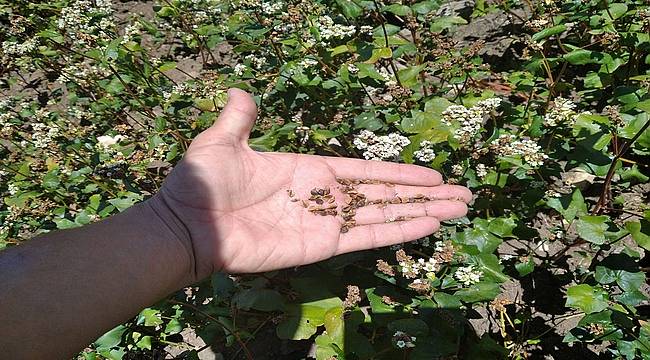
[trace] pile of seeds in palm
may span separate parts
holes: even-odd
[[[342,185],[338,187],[340,191],[348,196],[346,203],[341,207],[340,212],[344,222],[340,230],[342,234],[348,232],[350,228],[356,226],[355,215],[358,208],[369,205],[376,205],[380,207],[384,207],[390,204],[423,203],[432,200],[432,199],[422,194],[417,194],[411,197],[404,197],[396,196],[391,199],[387,199],[367,200],[366,195],[358,191],[358,185],[363,184],[382,184],[388,186],[394,186],[394,184],[376,180],[364,179],[354,179],[336,178],[337,182]],[[330,187],[323,188],[313,188],[310,192],[310,196],[307,200],[303,200],[295,196],[294,190],[289,189],[287,192],[292,202],[298,202],[310,212],[316,215],[327,216],[335,216],[339,214],[334,196],[330,192]],[[410,217],[398,216],[387,220],[385,222],[403,221],[410,220]]]
[[[324,188],[313,188],[310,192],[310,197],[306,200],[302,200],[296,197],[294,191],[290,189],[287,192],[292,202],[298,202],[311,213],[323,216],[335,216],[338,214],[337,209],[338,205],[336,204],[334,196],[330,192],[329,186]]]

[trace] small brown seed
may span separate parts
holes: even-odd
[[[343,233],[347,233],[349,231],[348,227],[344,225],[344,226],[341,227],[340,232]]]
[[[293,197],[295,194],[293,190],[292,189],[288,189],[287,192],[289,196],[289,197]]]
[[[319,196],[318,191],[318,190],[319,189],[315,188],[310,191],[311,195],[317,196],[318,194]]]
[[[316,200],[315,198],[315,202],[319,205],[322,205],[324,203],[322,199],[318,198]]]
[[[291,198],[290,201],[292,202],[296,202],[301,200],[297,198],[296,198]]]
[[[302,199],[301,204],[305,209],[306,207],[307,209],[308,205],[307,201],[303,200]]]

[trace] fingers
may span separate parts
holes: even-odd
[[[342,178],[363,180],[364,179],[374,180],[397,184],[427,186],[435,186],[442,183],[442,176],[437,171],[427,168],[415,165],[393,163],[387,162],[346,158],[324,157],[325,160],[332,169],[337,177]]]
[[[462,186],[445,184],[437,186],[409,186],[399,185],[389,186],[382,184],[360,184],[356,190],[365,195],[368,201],[381,200],[389,200],[398,197],[403,197],[410,198],[423,196],[433,200],[445,200],[450,199],[463,201],[467,203],[471,202],[472,198],[472,194],[470,190]]]
[[[356,214],[354,218],[357,226],[383,223],[422,217],[433,217],[441,221],[448,220],[464,216],[467,212],[467,205],[461,201],[442,200],[423,203],[399,204],[392,204],[382,207],[373,205],[360,208],[356,210]]]
[[[257,107],[251,95],[244,91],[236,88],[232,88],[228,90],[228,99],[227,103],[213,126],[217,132],[228,135],[236,141],[247,143],[248,138],[251,130],[254,125],[257,115]]]
[[[421,217],[406,221],[358,226],[352,228],[346,233],[341,234],[337,251],[338,254],[392,245],[415,240],[430,235],[439,229],[440,225],[439,221],[435,218],[431,217]]]

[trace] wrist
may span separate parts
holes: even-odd
[[[199,273],[196,258],[196,252],[193,245],[191,234],[188,228],[171,206],[162,191],[141,204],[143,208],[142,210],[148,213],[147,218],[152,220],[151,223],[156,230],[163,233],[159,236],[165,241],[170,242],[172,246],[176,246],[178,255],[177,260],[183,264],[182,268],[184,272],[182,286],[186,286],[201,280],[204,276]]]

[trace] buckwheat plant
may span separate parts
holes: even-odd
[[[249,145],[257,151],[274,151],[419,164],[438,170],[445,181],[469,187],[474,193],[467,218],[441,221],[440,231],[420,241],[343,256],[301,268],[254,275],[216,274],[161,301],[115,328],[82,351],[81,359],[199,358],[204,347],[219,349],[223,358],[257,358],[256,350],[272,341],[300,341],[314,348],[316,359],[523,359],[552,357],[562,352],[585,358],[642,359],[650,357],[650,329],[648,322],[647,258],[650,215],[646,196],[650,174],[645,160],[650,153],[650,71],[646,55],[650,46],[650,5],[642,1],[478,2],[460,10],[445,1],[253,0],[155,0],[147,3],[100,0],[0,1],[0,249],[18,245],[43,232],[84,225],[114,214],[155,193],[196,136],[214,123],[225,102],[227,88],[238,87],[253,93],[260,112]],[[445,193],[415,194],[402,187],[360,182],[345,189],[365,205],[343,212],[350,227],[373,211],[402,222],[401,209],[422,203],[425,214],[440,210]],[[494,32],[483,24],[504,18]],[[561,319],[577,320],[561,327]]]

